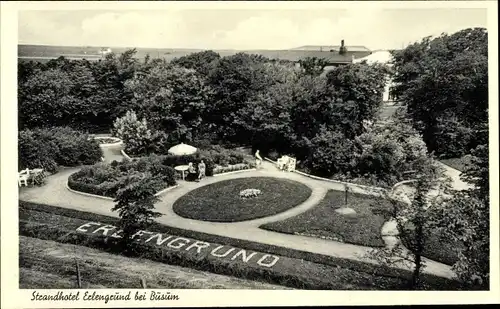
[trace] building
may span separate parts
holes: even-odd
[[[290,61],[299,64],[301,60],[308,58],[313,58],[313,57],[326,60],[327,66],[335,66],[352,63],[357,59],[369,56],[372,52],[367,48],[363,46],[344,46],[344,40],[342,40],[341,45],[323,46],[310,45],[294,48],[287,50],[262,50],[248,51],[248,53],[257,54],[273,60]],[[345,52],[341,52],[342,48]]]

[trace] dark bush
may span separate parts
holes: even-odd
[[[57,127],[49,129],[37,129],[20,131],[18,136],[19,164],[19,169],[30,168],[43,168],[50,172],[55,172],[58,165],[67,166],[73,166],[93,164],[100,161],[102,156],[102,152],[97,141],[89,138],[87,134],[82,133],[66,127]]]
[[[131,161],[126,161],[109,164],[99,163],[89,167],[85,167],[73,174],[68,179],[68,185],[71,189],[87,193],[111,197],[115,196],[123,179],[132,175],[139,175],[152,178],[155,190],[159,191],[168,186],[172,186],[176,184],[175,177],[175,170],[171,167],[163,165],[161,156],[151,156]]]

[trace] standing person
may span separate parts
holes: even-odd
[[[198,169],[199,173],[198,180],[200,180],[205,177],[206,169],[206,165],[202,159],[201,161],[198,165]]]
[[[259,167],[262,163],[262,158],[261,158],[259,150],[257,150],[255,154],[256,160],[256,167]]]

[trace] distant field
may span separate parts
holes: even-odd
[[[62,56],[69,59],[78,59],[97,60],[101,59],[100,48],[96,47],[76,47],[56,46],[34,45],[18,45],[18,59],[21,61],[31,61],[29,60],[45,62]],[[137,48],[136,58],[143,59],[148,55],[153,58],[164,58],[168,61],[180,57],[196,52],[201,51],[201,49],[166,49],[144,48]],[[235,54],[238,51],[219,50],[218,53],[222,56]],[[119,54],[133,48],[111,48],[114,53]]]

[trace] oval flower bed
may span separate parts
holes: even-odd
[[[175,177],[175,170],[168,166],[163,165],[161,161],[156,157],[148,157],[130,161],[124,161],[120,162],[114,161],[110,164],[101,163],[91,166],[84,167],[79,171],[69,176],[68,181],[68,187],[73,190],[91,194],[109,197],[115,197],[116,193],[119,188],[120,184],[124,179],[133,175],[138,175],[144,177],[149,177],[153,179],[154,188],[158,192],[168,187],[176,184]]]
[[[294,207],[302,203],[308,199],[312,192],[310,188],[303,184],[292,180],[267,177],[245,177],[217,182],[212,184],[203,186],[192,191],[181,197],[174,203],[173,208],[174,212],[183,217],[193,219],[216,222],[235,222],[249,220],[274,215]],[[239,193],[250,188],[256,190],[260,190],[261,193],[254,197],[250,198],[242,198]]]

